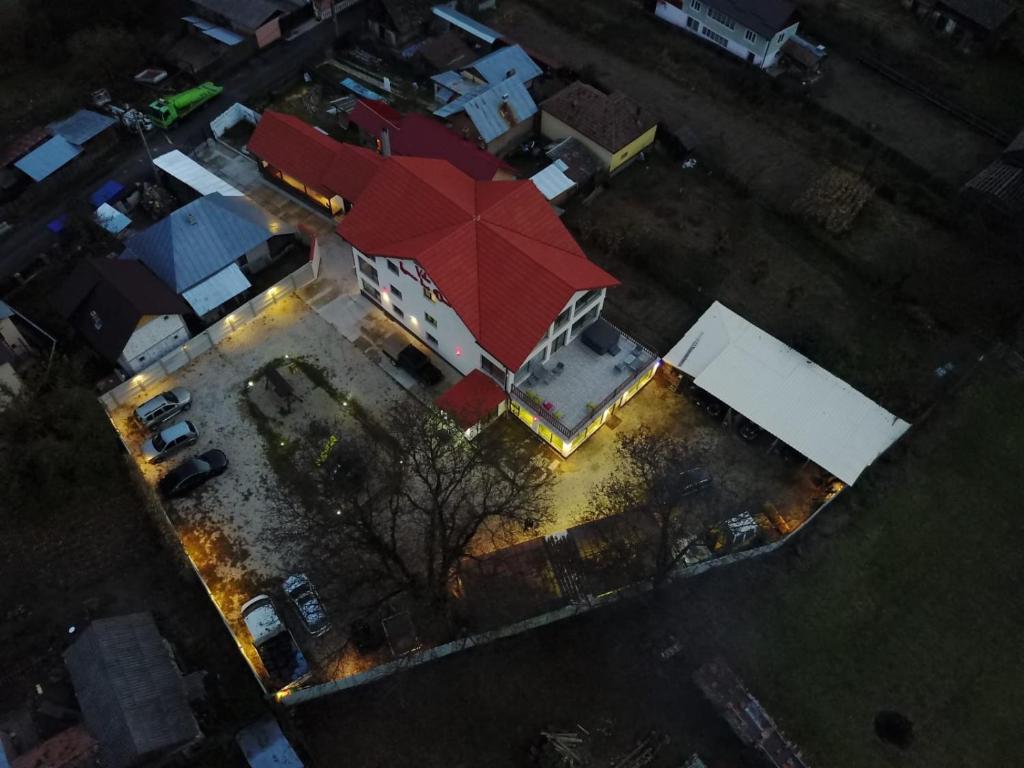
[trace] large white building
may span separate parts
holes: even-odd
[[[762,69],[767,69],[774,65],[786,41],[797,34],[798,24],[795,17],[795,7],[786,0],[657,0],[655,12],[658,17],[718,46]]]
[[[657,357],[600,318],[607,288],[619,282],[587,258],[531,181],[475,181],[443,160],[389,157],[337,230],[352,244],[360,291],[467,377],[444,397],[449,410],[465,410],[464,426],[470,426],[500,401],[563,456],[571,453],[654,374]],[[486,374],[492,384],[489,392],[476,371]],[[481,400],[479,409],[465,399]]]

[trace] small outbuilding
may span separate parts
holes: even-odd
[[[1024,214],[1024,130],[1010,143],[999,157],[979,172],[966,183],[961,191],[961,198],[968,207],[994,213],[996,217],[1005,222],[1019,224],[1020,216]]]
[[[460,429],[471,439],[477,435],[485,425],[504,412],[507,402],[507,395],[503,388],[481,370],[474,370],[438,397],[435,402],[438,408],[450,415]]]
[[[166,754],[199,739],[202,735],[188,703],[185,684],[169,647],[158,631],[150,613],[137,613],[94,621],[64,654],[65,663],[70,674],[86,727],[99,743],[102,763],[106,768],[127,768]]]

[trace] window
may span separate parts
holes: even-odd
[[[701,34],[723,47],[727,47],[729,41],[725,37],[711,30],[707,27],[705,27],[701,30]]]
[[[702,3],[698,0],[690,0],[690,7],[696,12],[700,12],[702,9]]]
[[[425,286],[424,285],[423,290],[424,297],[435,304],[438,300],[438,299],[435,291]]]
[[[714,8],[709,7],[707,11],[708,16],[723,26],[729,29],[734,29],[735,25],[735,21],[730,17]]]
[[[575,303],[575,312],[579,312],[584,308],[597,296],[601,293],[601,289],[592,289],[585,294]]]
[[[399,317],[404,319],[404,313],[402,309],[396,304],[392,303],[392,311]]]
[[[574,322],[571,328],[570,334],[574,336],[577,332],[581,330],[591,321],[597,317],[597,307],[595,306],[583,316]]]
[[[568,307],[559,314],[554,323],[553,326],[556,329],[562,326],[568,319],[571,312],[571,307]]]
[[[379,304],[382,303],[381,293],[376,288],[369,285],[364,281],[360,279],[360,289],[362,294]]]
[[[695,18],[691,17],[687,17],[686,24],[687,28],[695,32],[699,32],[700,28],[700,23]]]
[[[428,332],[425,334],[428,342],[434,346],[438,346],[438,339]]]
[[[401,300],[403,299],[403,295],[401,291],[394,286],[392,284],[390,287],[390,292],[393,297]]]
[[[551,345],[551,353],[552,355],[566,344],[566,334],[562,333],[554,339]]]
[[[425,312],[424,317],[425,321],[430,325],[436,328],[437,326],[437,322],[435,318],[430,314]]]
[[[784,42],[785,38],[785,32],[783,32],[779,34],[777,38],[777,42],[780,43]]]
[[[91,319],[96,330],[101,330],[103,325],[102,321],[98,314],[96,310],[91,310],[89,313]]]
[[[745,30],[745,38],[748,42],[755,43],[757,42],[757,34],[751,30]]]
[[[493,378],[504,384],[505,376],[505,371],[503,367],[495,363],[485,356],[481,354],[481,362],[480,366],[482,370]]]
[[[388,269],[394,274],[397,275],[400,273],[399,268],[393,261],[389,260],[388,259],[387,264]]]
[[[363,258],[359,258],[359,264],[360,272],[371,280],[375,284],[379,284],[379,278],[378,273],[375,267]]]

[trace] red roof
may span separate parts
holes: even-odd
[[[378,101],[359,99],[354,109],[349,115],[349,121],[373,136],[379,136],[385,128],[396,129],[402,117],[401,113],[382,101]]]
[[[383,159],[371,150],[337,141],[296,117],[267,110],[263,115],[247,146],[253,154],[308,186],[328,195],[336,194],[352,202],[357,198],[378,168]]]
[[[510,370],[518,369],[575,292],[615,285],[618,281],[587,258],[532,181],[476,181],[443,160],[392,156],[388,158],[361,196],[359,203],[338,227],[338,232],[358,249],[371,255],[416,260],[483,347]]]
[[[503,389],[492,379],[480,370],[474,370],[446,391],[434,401],[437,406],[451,415],[461,429],[465,430],[475,425],[488,416],[494,413],[507,396]]]
[[[48,131],[43,127],[36,126],[0,150],[0,167],[5,167],[19,159],[44,141],[50,138]]]

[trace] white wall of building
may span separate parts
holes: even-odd
[[[130,373],[136,373],[146,368],[189,339],[190,335],[182,315],[157,315],[143,317],[125,346],[117,362],[119,367]]]
[[[504,366],[486,352],[453,308],[442,300],[427,298],[434,295],[435,285],[415,261],[367,256],[353,246],[354,263],[361,290],[382,306],[390,315],[463,374],[483,368],[485,359],[498,369],[505,370]],[[606,289],[600,289],[583,304],[576,306],[589,291],[577,291],[564,308],[561,322],[553,323],[535,346],[533,351],[518,373],[506,371],[504,388],[509,389],[514,379],[521,382],[528,374],[528,364],[536,362],[546,362],[559,345],[568,343],[582,332],[584,324],[572,331],[573,325],[596,308],[595,318],[601,315]],[[360,262],[376,270],[376,279]]]
[[[696,36],[721,46],[734,55],[764,69],[773,66],[785,41],[797,33],[798,23],[777,31],[770,39],[749,30],[736,20],[732,29],[708,15],[708,7],[714,7],[713,0],[710,4],[705,0],[658,0],[655,9],[656,16]],[[726,45],[702,33],[705,28],[726,40]],[[752,40],[748,38],[748,32],[754,36]]]

